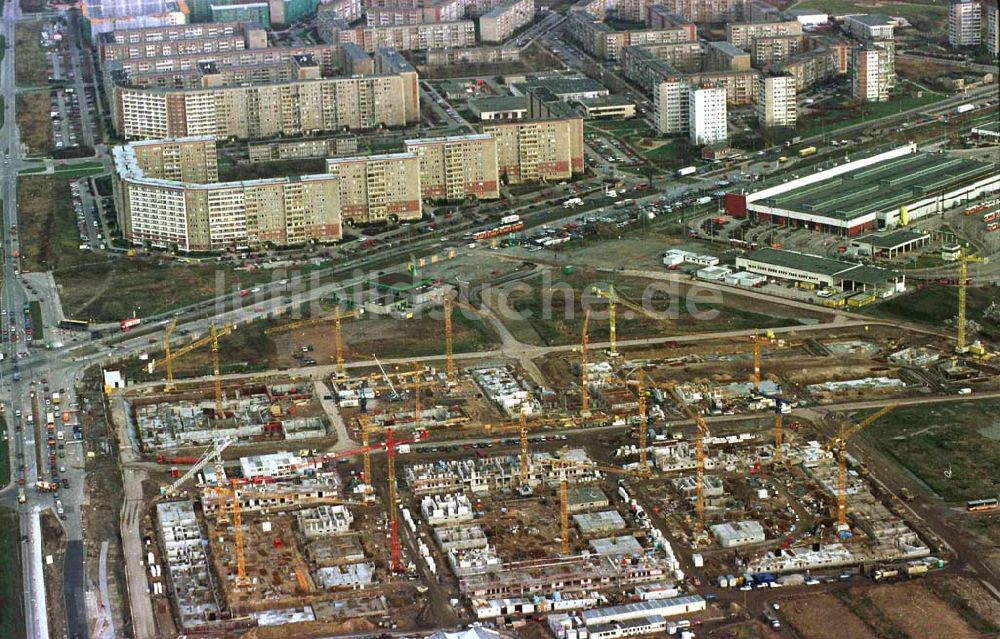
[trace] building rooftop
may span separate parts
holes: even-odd
[[[895,25],[895,21],[888,16],[881,14],[860,14],[847,16],[848,19],[870,26],[891,26]]]
[[[761,248],[746,255],[746,259],[765,263],[790,269],[823,275],[837,279],[872,284],[878,284],[896,278],[896,272],[889,270],[842,260],[838,260],[815,255],[780,249],[766,248]]]
[[[985,163],[941,154],[913,153],[800,187],[759,201],[767,206],[847,221],[875,212],[896,210],[915,201],[995,173],[998,163]]]
[[[527,98],[523,96],[496,96],[473,99],[468,102],[469,107],[473,112],[478,113],[501,111],[527,110],[528,106]]]
[[[642,546],[635,537],[631,535],[626,536],[612,537],[592,540],[588,543],[595,553],[602,555],[614,557],[619,557],[637,555],[642,555],[645,551]]]
[[[765,539],[764,531],[762,526],[759,522],[751,520],[743,520],[716,524],[711,526],[711,531],[721,543],[728,541],[751,539]]]
[[[748,55],[747,52],[727,41],[708,41],[708,46],[712,47],[730,56],[737,56]]]
[[[571,94],[589,92],[602,92],[606,95],[610,92],[605,86],[593,79],[588,77],[544,76],[543,77],[531,78],[523,82],[514,84],[514,88],[523,93],[536,88],[546,88],[559,97]]]
[[[930,238],[927,232],[919,232],[906,229],[898,229],[887,233],[866,235],[856,241],[869,244],[874,247],[884,249],[895,249],[912,242]]]
[[[587,107],[620,106],[634,105],[635,101],[625,96],[619,95],[606,95],[593,98],[588,98],[578,101]]]
[[[625,527],[625,521],[617,511],[601,511],[601,512],[577,514],[573,516],[574,521],[581,531],[585,534],[590,531],[599,530],[620,529]]]

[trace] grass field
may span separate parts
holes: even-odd
[[[606,276],[591,270],[579,268],[570,275],[553,276],[551,282],[544,282],[537,278],[522,281],[532,290],[520,290],[510,295],[509,306],[521,315],[502,319],[506,326],[521,341],[544,345],[568,344],[580,341],[584,316],[582,301],[584,292],[592,313],[589,328],[590,339],[595,342],[609,339],[609,325],[606,315],[606,303],[590,293],[593,284],[607,290]],[[618,340],[650,336],[754,328],[767,328],[794,323],[788,319],[755,311],[735,305],[716,305],[699,302],[693,307],[684,289],[677,300],[672,295],[669,299],[649,289],[650,308],[659,312],[671,311],[674,318],[662,322],[619,307],[616,326]],[[618,293],[637,302],[643,300],[651,281],[633,278],[616,278],[613,285]],[[708,314],[700,319],[692,314],[694,309]]]
[[[16,119],[21,131],[21,140],[23,144],[27,145],[29,154],[42,155],[50,155],[54,149],[54,140],[53,123],[50,115],[49,92],[20,93],[17,97],[17,104]]]
[[[10,461],[9,456],[10,444],[7,439],[0,439],[0,489],[5,488],[10,481]],[[9,439],[15,435],[6,431],[6,424],[4,419],[0,416],[0,431],[4,432]]]
[[[891,298],[866,310],[869,315],[921,322],[941,326],[944,321],[954,318],[957,314],[958,302],[958,286],[930,285],[924,288],[905,295]],[[969,287],[967,291],[967,312],[969,318],[980,323],[988,330],[995,331],[1000,330],[1000,323],[983,318],[983,312],[990,303],[997,300],[996,290],[984,287]]]
[[[17,86],[32,87],[44,86],[48,84],[48,68],[46,52],[41,45],[40,39],[43,25],[40,23],[28,22],[17,23],[15,35],[16,43],[15,75]],[[44,113],[48,116],[48,108]]]
[[[40,341],[44,339],[42,310],[40,302],[36,301],[32,301],[30,304],[30,314],[32,322],[33,334],[33,340]]]
[[[905,92],[892,97],[889,101],[878,103],[868,103],[860,107],[847,95],[838,102],[823,103],[830,105],[827,111],[820,113],[814,113],[802,118],[795,133],[804,137],[819,134],[839,128],[877,119],[936,102],[948,96],[925,92],[919,98],[915,93]]]
[[[995,495],[1000,484],[1000,401],[986,400],[957,404],[947,404],[931,407],[899,408],[869,427],[864,436],[876,441],[886,454],[893,458],[928,485],[933,491],[948,501],[961,501]],[[952,475],[949,479],[944,473],[950,469]]]
[[[99,175],[106,172],[105,168],[98,162],[90,162],[88,163],[64,164],[57,167],[53,175],[58,177],[75,179],[88,176]]]
[[[832,15],[841,15],[863,13],[883,13],[887,15],[905,17],[918,28],[930,26],[941,28],[947,17],[948,8],[946,3],[934,3],[934,0],[914,0],[910,2],[869,2],[849,0],[800,0],[789,7],[789,9],[818,9]]]
[[[16,513],[9,509],[0,509],[0,637],[21,637],[25,635],[22,601],[22,585],[19,548],[20,544]]]

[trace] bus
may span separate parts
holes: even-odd
[[[990,511],[998,509],[998,498],[985,498],[983,499],[971,500],[967,502],[967,509],[969,512]]]
[[[90,324],[88,321],[82,320],[64,319],[59,322],[58,327],[62,329],[74,331],[84,331],[89,330]]]

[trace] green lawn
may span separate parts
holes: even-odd
[[[833,133],[837,129],[888,116],[946,99],[946,96],[925,91],[919,98],[915,93],[905,92],[895,96],[887,102],[877,103],[869,103],[859,106],[846,96],[837,102],[831,102],[828,111],[807,116],[800,119],[795,134],[805,137],[829,132]]]
[[[0,509],[0,637],[25,637],[21,570],[20,563],[20,544],[16,513],[9,509]]]
[[[953,318],[957,315],[958,301],[958,286],[929,285],[924,288],[907,294],[890,298],[865,310],[866,314],[881,317],[887,317],[927,323],[940,327],[945,320]],[[1000,330],[999,323],[983,318],[983,312],[989,304],[997,299],[995,289],[980,287],[969,287],[967,291],[967,309],[968,317],[994,330]]]
[[[46,166],[41,166],[37,167],[32,167],[20,170],[18,175],[28,175],[42,173],[46,171]]]
[[[985,400],[980,402],[953,403],[927,407],[899,408],[869,427],[863,435],[878,442],[883,451],[923,481],[937,494],[947,501],[961,501],[995,495],[1000,481],[1000,401]],[[948,478],[944,473],[950,469],[952,477]]]
[[[54,175],[59,177],[75,179],[88,176],[99,175],[106,172],[105,168],[99,163],[92,163],[97,165],[96,167],[71,165],[61,165],[55,170]]]
[[[8,440],[0,438],[0,489],[5,488],[10,481],[10,468],[9,449],[10,444]],[[7,432],[5,420],[0,416],[0,429],[8,438],[12,438],[15,434]]]
[[[30,304],[30,313],[33,330],[33,341],[41,341],[44,339],[42,311],[40,302],[36,301],[32,301]]]
[[[43,27],[42,23],[28,22],[17,23],[15,35],[17,55],[15,61],[15,76],[17,85],[27,87],[39,87],[48,85],[47,58],[46,53],[41,44],[40,39]]]

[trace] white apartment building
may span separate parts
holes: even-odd
[[[705,85],[691,90],[688,96],[689,134],[691,142],[696,145],[702,146],[725,142],[727,138],[727,108],[726,104],[727,92],[723,87]]]
[[[757,114],[759,123],[765,128],[784,127],[795,127],[797,119],[796,86],[795,77],[788,75],[767,76],[763,75],[759,79]]]
[[[987,37],[986,46],[989,53],[994,56],[1000,56],[1000,9],[996,0],[992,0],[992,2],[984,2],[983,7],[987,17]]]
[[[866,42],[859,45],[852,50],[851,70],[852,76],[852,94],[855,99],[870,102],[881,102],[889,99],[889,90],[894,83],[894,77],[891,51],[882,43]]]
[[[953,47],[969,47],[978,46],[981,42],[981,4],[976,0],[951,0],[949,7],[948,28],[949,44]]]
[[[690,85],[680,78],[670,78],[659,83],[654,94],[654,108],[658,132],[662,135],[671,135],[687,133],[689,128],[688,113],[688,102],[690,90]]]

